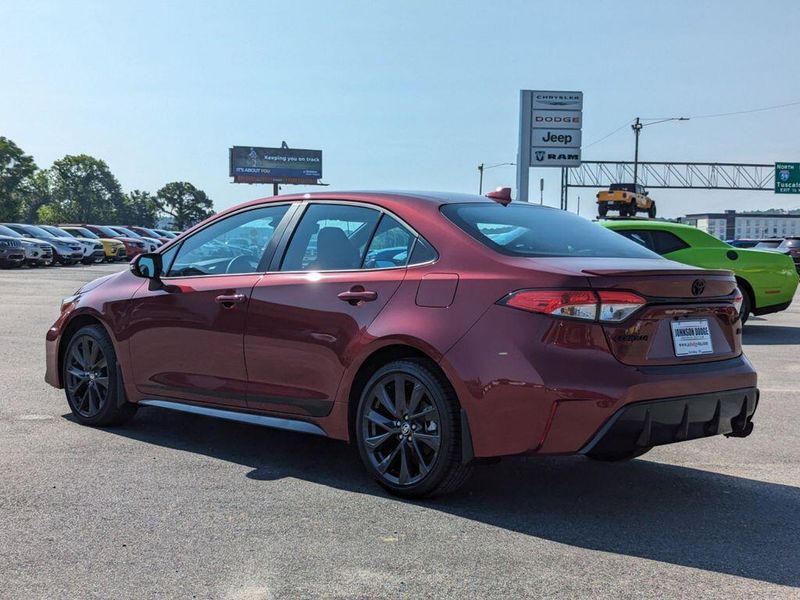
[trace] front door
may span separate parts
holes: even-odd
[[[277,270],[267,274],[256,284],[251,297],[245,341],[245,357],[249,377],[248,404],[251,409],[320,417],[330,412],[345,368],[354,349],[371,323],[396,291],[405,274],[405,266],[414,235],[389,215],[371,208],[346,204],[320,203],[308,206],[292,236],[281,262],[273,264]]]
[[[235,407],[246,407],[247,376],[243,352],[243,338],[252,289],[262,276],[269,253],[274,247],[275,230],[281,227],[290,205],[284,204],[246,210],[214,222],[164,253],[163,286],[144,284],[134,296],[130,326],[130,349],[137,390],[153,398],[170,398]]]

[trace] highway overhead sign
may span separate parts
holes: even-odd
[[[774,193],[800,193],[800,163],[775,163]]]

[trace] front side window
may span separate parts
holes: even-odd
[[[280,271],[350,270],[362,268],[367,245],[372,237],[381,215],[379,211],[369,208],[338,204],[309,204],[292,237],[280,267]]]
[[[180,277],[225,274],[234,274],[255,273],[260,271],[260,264],[265,251],[274,234],[276,228],[289,209],[289,204],[263,207],[235,214],[209,225],[183,241],[167,273],[167,277]]]
[[[546,207],[522,204],[504,206],[496,203],[445,204],[441,209],[443,214],[468,234],[486,246],[500,253],[513,256],[536,257],[598,257],[621,258],[657,258],[658,255],[604,227],[568,212]]]

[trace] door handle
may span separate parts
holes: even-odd
[[[369,290],[365,290],[362,286],[358,285],[347,291],[339,293],[337,297],[341,300],[349,303],[354,306],[358,305],[364,302],[368,302],[375,301],[378,296],[377,292]]]
[[[222,305],[225,308],[233,308],[237,304],[241,304],[245,302],[246,298],[244,294],[223,294],[215,297],[215,302]]]

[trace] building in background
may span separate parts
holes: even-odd
[[[696,227],[722,240],[786,238],[784,237],[800,236],[800,213],[796,214],[781,212],[746,212],[738,213],[734,210],[728,210],[723,213],[702,213],[690,214],[682,217],[679,221]]]

